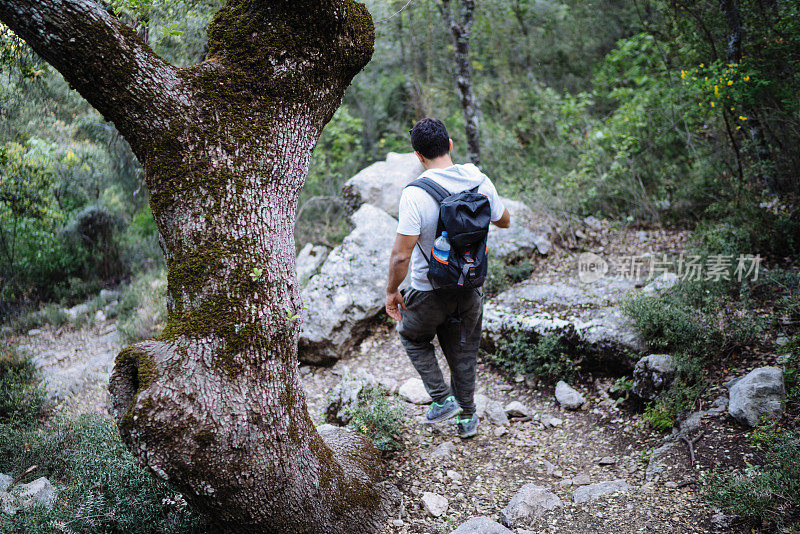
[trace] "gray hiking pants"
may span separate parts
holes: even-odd
[[[421,291],[409,288],[402,292],[407,310],[401,310],[402,320],[397,326],[401,341],[412,363],[419,374],[429,394],[435,402],[441,403],[452,393],[463,410],[463,416],[468,417],[475,413],[474,398],[477,356],[481,334],[482,318],[482,296],[474,290]],[[437,336],[451,372],[451,382],[449,386],[445,383],[431,340]],[[460,323],[456,318],[456,313],[460,318]]]

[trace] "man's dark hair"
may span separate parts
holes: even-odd
[[[443,122],[434,118],[426,118],[417,122],[409,133],[410,135],[413,149],[427,159],[434,159],[447,154],[450,152],[450,138],[446,128]]]

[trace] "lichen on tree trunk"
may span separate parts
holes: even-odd
[[[318,137],[340,103],[345,87],[371,57],[374,37],[372,21],[364,6],[351,0],[229,0],[209,25],[209,59],[194,67],[179,70],[162,61],[131,31],[90,0],[0,0],[0,18],[65,75],[73,86],[119,128],[144,166],[152,207],[168,268],[168,324],[160,338],[126,348],[118,356],[110,386],[113,409],[124,442],[150,470],[177,486],[223,532],[378,532],[397,501],[396,490],[381,481],[379,453],[365,437],[339,429],[319,433],[309,417],[296,359],[299,324],[293,317],[302,306],[295,272],[293,230],[297,199]]]

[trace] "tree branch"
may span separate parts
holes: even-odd
[[[167,121],[182,98],[177,70],[158,56],[133,31],[92,0],[0,0],[0,19],[22,38],[42,57],[62,73],[71,86],[75,89],[108,120],[112,121],[130,141],[134,132],[146,135],[164,126],[163,121]]]

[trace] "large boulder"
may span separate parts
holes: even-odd
[[[383,310],[389,257],[396,234],[397,221],[382,210],[366,203],[351,216],[355,229],[344,239],[342,244],[332,250],[317,274],[311,277],[301,294],[306,305],[304,312],[299,344],[299,357],[301,361],[317,364],[331,363],[337,359],[347,350],[364,338],[377,315]]]
[[[611,278],[601,278],[593,283],[585,284],[575,280],[566,280],[547,284],[528,282],[519,283],[484,304],[482,344],[486,350],[492,351],[500,339],[516,333],[521,333],[533,339],[548,335],[557,335],[580,347],[589,363],[601,363],[604,370],[613,367],[630,372],[634,363],[625,353],[638,352],[644,349],[644,343],[630,319],[624,316],[619,307],[620,301],[636,289],[633,282]]]
[[[365,203],[374,205],[396,218],[398,214],[398,205],[403,188],[425,171],[414,152],[402,154],[396,153],[389,153],[385,161],[375,163],[364,169],[344,183],[342,193],[350,209],[355,210]]]
[[[674,359],[671,355],[663,354],[653,354],[642,358],[636,363],[633,373],[633,379],[632,392],[643,399],[652,400],[658,397],[672,382],[675,376],[676,366]]]
[[[297,277],[301,286],[304,286],[313,275],[316,274],[326,259],[330,250],[324,246],[307,243],[297,256],[296,261],[296,265]]]
[[[750,426],[757,426],[763,416],[779,419],[783,410],[783,402],[786,396],[783,372],[779,367],[763,367],[755,369],[733,383],[730,388],[729,414],[741,423]]]
[[[499,514],[499,521],[508,527],[512,527],[521,522],[527,522],[540,516],[547,511],[562,507],[562,502],[559,497],[545,488],[532,483],[528,483],[521,488],[515,495],[509,503]]]
[[[508,229],[502,229],[490,224],[488,240],[489,252],[495,257],[507,260],[512,260],[531,256],[537,251],[541,254],[546,255],[552,247],[553,228],[541,214],[537,214],[522,202],[504,198],[503,202],[511,217],[511,223]]]

